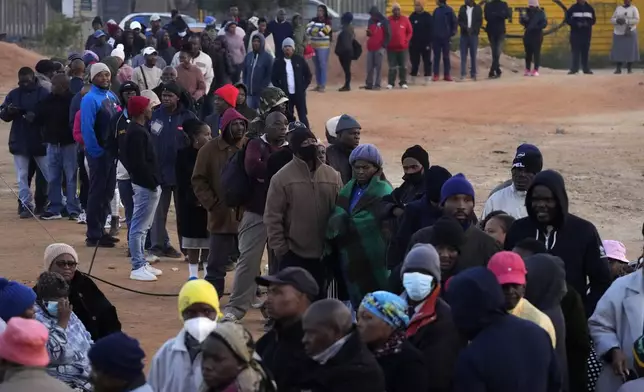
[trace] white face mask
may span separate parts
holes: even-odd
[[[184,328],[188,334],[189,334],[194,338],[201,344],[208,336],[217,326],[217,321],[204,317],[198,317],[184,321]]]
[[[186,31],[181,31],[183,32],[179,32],[177,33],[179,37],[185,37],[187,33]]]
[[[414,272],[412,273],[403,273],[403,285],[409,298],[414,301],[421,301],[425,299],[430,293],[433,287],[434,277],[423,273]]]

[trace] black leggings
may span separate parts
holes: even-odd
[[[343,56],[339,56],[339,60],[343,70],[345,77],[345,82],[344,86],[346,87],[350,87],[351,79],[351,65],[352,59],[351,57]]]
[[[526,69],[529,70],[531,69],[531,64],[534,58],[534,70],[538,70],[540,65],[541,48],[543,41],[543,36],[540,31],[539,34],[524,35],[523,41],[524,45],[525,53],[525,61]]]

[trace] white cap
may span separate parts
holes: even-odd
[[[158,21],[162,19],[160,18],[159,14],[153,14],[152,16],[151,14],[149,21],[150,19],[150,22]]]
[[[161,104],[161,102],[159,98],[156,93],[151,90],[142,90],[141,92],[141,96],[143,96],[149,99],[150,100],[150,104],[153,108]]]
[[[142,27],[141,24],[137,21],[134,21],[130,23],[130,29],[132,30],[139,29],[139,31]]]
[[[157,50],[155,48],[151,47],[147,47],[143,49],[142,54],[145,55],[156,54],[157,52]]]

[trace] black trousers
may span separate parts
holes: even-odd
[[[534,70],[538,70],[540,65],[541,55],[541,48],[543,41],[543,36],[540,31],[539,34],[525,34],[523,40],[525,52],[525,63],[526,69],[530,70],[532,62],[534,61]]]
[[[29,162],[28,181],[29,187],[35,174],[36,178],[35,191],[34,199],[36,210],[40,212],[42,210],[46,207],[47,201],[48,184],[36,162],[32,157]],[[18,201],[19,207],[21,206],[20,201]]]
[[[338,56],[341,66],[344,73],[345,79],[344,87],[350,87],[351,79],[351,66],[352,58],[348,56]]]
[[[87,209],[87,205],[89,190],[89,177],[84,163],[85,155],[83,149],[79,148],[77,157],[77,161],[79,169],[79,173],[78,177],[80,184],[79,198],[82,209],[85,210]]]
[[[424,75],[426,77],[432,76],[431,46],[431,43],[426,46],[418,47],[412,45],[409,47],[409,51],[411,66],[411,71],[410,75],[414,77],[418,75],[420,62],[422,58]]]
[[[581,62],[582,71],[586,72],[590,71],[588,63],[591,38],[591,34],[575,33],[570,33],[570,42],[572,55],[572,59],[571,72],[578,72],[580,67],[580,60]]]
[[[294,118],[294,112],[296,108],[297,110],[298,120],[303,123],[309,128],[309,124],[307,116],[306,95],[305,91],[304,93],[298,94],[289,94],[289,98],[288,107],[289,112]]]
[[[288,267],[300,267],[306,270],[311,274],[318,284],[320,291],[318,299],[326,298],[327,290],[327,270],[320,259],[311,259],[302,257],[290,251],[279,260],[279,269],[280,271]]]
[[[488,38],[490,45],[492,56],[492,64],[490,68],[490,72],[493,72],[499,74],[501,73],[500,66],[500,56],[502,52],[503,45],[505,38],[505,34],[488,34]]]

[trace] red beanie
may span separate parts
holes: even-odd
[[[234,108],[236,107],[237,98],[239,94],[239,90],[231,84],[226,84],[215,91],[215,95],[219,96],[221,98],[227,103]]]
[[[127,108],[129,116],[138,116],[144,113],[145,109],[149,106],[150,100],[143,96],[133,96],[128,101]]]

